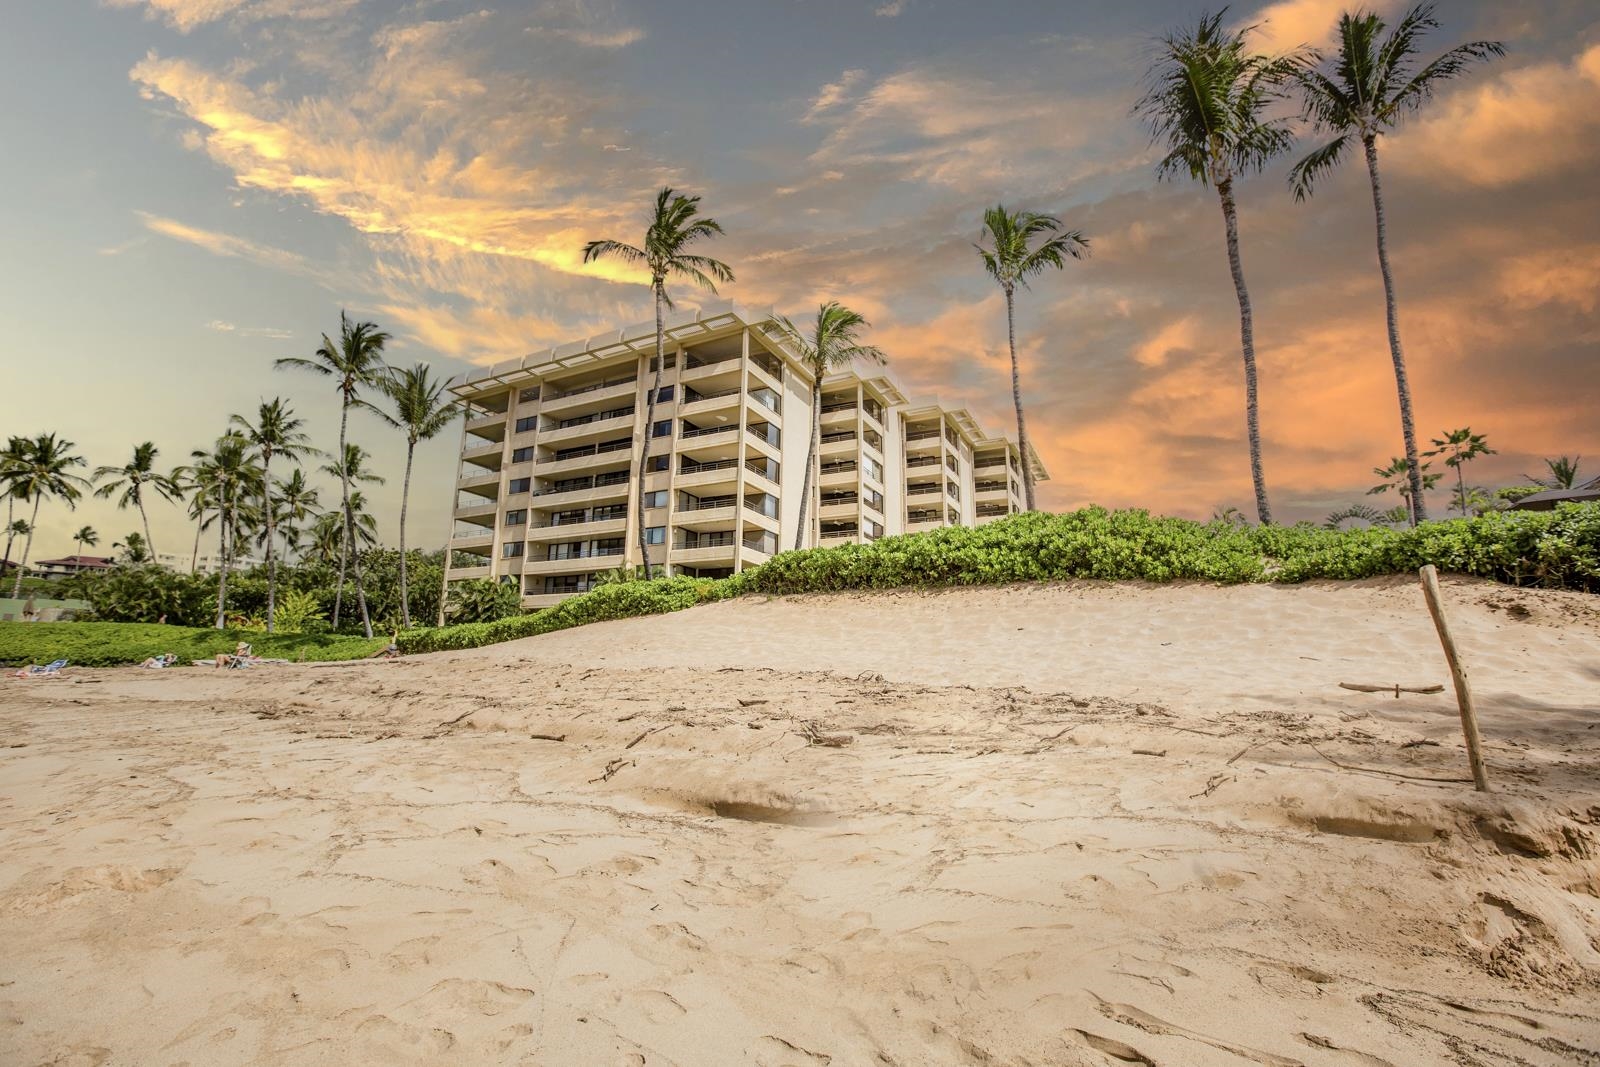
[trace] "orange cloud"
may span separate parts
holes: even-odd
[[[1440,100],[1422,120],[1398,131],[1388,152],[1400,169],[1435,181],[1499,188],[1530,179],[1578,169],[1593,157],[1593,146],[1600,137],[1600,44],[1586,48],[1568,63],[1550,62],[1475,76],[1475,83]]]

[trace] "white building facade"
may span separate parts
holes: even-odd
[[[1022,510],[1022,459],[1012,441],[983,433],[966,410],[910,404],[879,366],[831,375],[823,380],[821,406],[813,411],[811,374],[773,326],[771,320],[725,304],[668,318],[664,361],[652,419],[645,414],[655,379],[653,321],[495,366],[453,388],[468,410],[457,477],[448,582],[490,577],[518,583],[525,608],[545,607],[589,588],[604,571],[640,565],[640,527],[652,565],[676,574],[719,577],[763,562],[795,544],[806,455],[815,421],[820,420],[821,442],[805,544],[829,545],[988,520]],[[638,508],[640,452],[645,456],[645,509]],[[1048,476],[1032,455],[1036,479]]]

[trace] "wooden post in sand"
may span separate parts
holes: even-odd
[[[1478,791],[1486,792],[1490,790],[1481,750],[1481,743],[1469,681],[1445,617],[1440,588],[1435,567],[1430,564],[1422,567],[1419,572],[1429,611],[1437,630],[1452,675],[1474,782]]]

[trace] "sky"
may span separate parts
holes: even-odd
[[[145,439],[175,465],[265,398],[284,395],[325,445],[337,440],[338,399],[327,381],[272,369],[276,357],[310,355],[344,308],[391,331],[390,363],[427,362],[447,376],[649,318],[649,289],[626,270],[580,263],[587,239],[640,240],[653,193],[665,184],[696,194],[728,233],[709,250],[737,271],[722,297],[799,316],[833,298],[864,312],[908,394],[968,406],[986,427],[1013,432],[1003,300],[972,249],[988,204],[1054,213],[1091,240],[1091,258],[1040,278],[1019,298],[1018,333],[1030,432],[1050,472],[1041,507],[1136,506],[1203,519],[1225,505],[1252,511],[1236,308],[1215,192],[1154,177],[1159,152],[1131,111],[1159,34],[1194,21],[1201,7],[1171,0],[1076,5],[1046,0],[244,0],[4,0],[0,28],[0,434],[61,433],[94,465],[118,465]],[[1471,71],[1380,143],[1393,263],[1420,433],[1470,425],[1498,450],[1469,469],[1476,484],[1518,483],[1548,456],[1583,454],[1586,473],[1600,469],[1600,11],[1588,0],[1446,0],[1425,55],[1478,37],[1505,41],[1507,57]],[[1401,443],[1368,183],[1357,158],[1296,204],[1284,178],[1294,154],[1238,187],[1243,264],[1254,301],[1266,478],[1278,520],[1314,519],[1359,500]],[[1342,0],[1281,0],[1230,9],[1264,50],[1327,45]],[[414,479],[410,541],[436,545],[448,535],[457,434],[423,445]],[[93,524],[106,551],[138,522],[106,500],[44,510],[34,558],[72,551],[71,531]],[[401,437],[358,412],[351,438],[374,452],[388,484],[371,493],[386,540],[394,541],[404,454]],[[188,551],[194,531],[177,509],[156,505],[150,519],[162,551]]]

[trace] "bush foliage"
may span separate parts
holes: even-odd
[[[124,666],[166,653],[177,655],[179,664],[186,666],[194,659],[211,660],[220,652],[233,652],[238,641],[248,641],[258,656],[299,661],[327,661],[357,659],[369,656],[387,645],[387,638],[367,639],[329,634],[275,634],[168,625],[103,622],[42,623],[0,622],[0,663],[9,666],[51,662],[64,657],[77,666]]]
[[[470,648],[605,620],[664,613],[752,592],[779,594],[916,587],[937,587],[1078,579],[1167,581],[1196,580],[1227,584],[1361,578],[1412,573],[1429,562],[1444,570],[1510,583],[1600,592],[1600,506],[1568,504],[1550,512],[1500,512],[1398,530],[1382,527],[1332,531],[1310,525],[1249,527],[1221,521],[1207,523],[1092,507],[1061,515],[1033,513],[974,527],[953,527],[856,544],[783,553],[766,564],[725,579],[674,578],[603,585],[535,614],[401,634],[400,648],[408,653]]]

